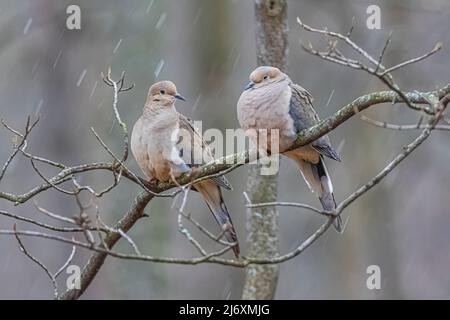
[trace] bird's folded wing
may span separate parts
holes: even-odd
[[[294,122],[294,126],[297,133],[310,127],[318,123],[320,119],[312,104],[313,99],[308,91],[299,85],[291,83],[290,86],[292,92],[289,109],[289,113]],[[312,145],[319,153],[335,160],[340,161],[340,158],[338,154],[333,148],[327,135],[325,135],[313,142]]]
[[[190,119],[179,113],[180,120],[179,121],[180,130],[182,130],[181,139],[178,144],[180,151],[180,156],[189,167],[197,167],[210,161],[214,160],[210,149],[203,139],[201,135],[195,127]],[[233,190],[231,185],[224,176],[211,178],[216,184],[228,190]],[[189,139],[186,139],[185,134],[189,135]]]
[[[295,84],[290,84],[291,92],[291,97],[289,109],[289,113],[293,120],[296,131],[299,132],[312,126],[316,124],[319,120],[318,116],[312,105],[312,97],[307,90],[300,86]]]
[[[341,162],[341,159],[338,153],[330,146],[330,142],[325,143],[322,141],[318,141],[323,138],[320,138],[320,139],[312,143],[313,148],[317,150],[319,153],[339,162]]]

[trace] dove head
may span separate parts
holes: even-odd
[[[288,79],[288,76],[275,67],[267,66],[260,66],[251,73],[249,77],[250,81],[244,90],[249,90],[256,89],[262,87]]]
[[[148,93],[147,102],[154,104],[165,106],[173,105],[176,99],[180,100],[185,101],[184,97],[178,93],[177,89],[174,83],[170,81],[161,81],[156,83],[151,86]]]

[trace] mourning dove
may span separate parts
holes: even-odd
[[[299,85],[293,83],[289,76],[282,72],[278,68],[267,66],[262,66],[255,69],[250,75],[250,82],[245,88],[241,95],[237,104],[238,119],[242,128],[248,132],[254,130],[258,136],[258,129],[278,129],[279,137],[279,152],[295,161],[311,191],[317,194],[324,209],[330,212],[336,208],[336,204],[333,193],[333,187],[322,156],[326,156],[334,160],[340,161],[340,157],[332,147],[328,136],[323,136],[310,144],[291,150],[293,144],[299,132],[316,124],[320,120],[312,104],[313,99],[309,92]],[[339,216],[333,223],[338,232],[342,232],[342,222]],[[270,142],[267,148],[271,151]]]
[[[131,150],[138,164],[144,173],[149,179],[167,182],[179,177],[183,173],[188,172],[195,168],[214,159],[211,152],[199,133],[188,118],[177,112],[174,105],[176,99],[185,100],[177,91],[176,86],[171,81],[161,81],[152,85],[149,89],[146,102],[143,109],[143,114],[134,125],[131,137]],[[236,243],[232,248],[237,258],[240,251],[235,230],[229,213],[222,197],[221,188],[232,189],[225,177],[206,179],[194,184],[192,188],[200,193],[214,217],[221,227],[223,233],[229,243]]]

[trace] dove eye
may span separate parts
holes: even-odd
[[[161,95],[164,95],[166,93],[164,89],[161,89],[160,92]]]
[[[266,80],[270,77],[268,75],[264,75],[263,79]]]

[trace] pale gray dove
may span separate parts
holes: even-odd
[[[150,87],[142,115],[134,125],[131,137],[131,150],[138,164],[146,176],[152,180],[168,182],[178,177],[184,172],[188,172],[194,168],[213,160],[211,152],[199,133],[188,118],[177,112],[174,105],[176,99],[185,100],[177,91],[176,86],[171,81],[160,81]],[[194,184],[192,188],[200,193],[214,217],[219,224],[228,242],[236,244],[232,248],[237,258],[240,251],[235,230],[229,213],[222,197],[221,188],[232,189],[225,177],[221,177],[207,179]]]
[[[295,161],[309,187],[318,197],[324,209],[330,211],[337,207],[333,193],[333,187],[322,156],[326,156],[334,160],[340,161],[340,157],[332,147],[328,136],[323,136],[310,144],[291,150],[292,145],[296,139],[297,135],[301,130],[306,129],[316,124],[320,120],[312,104],[313,99],[309,92],[302,87],[292,82],[288,75],[282,72],[278,68],[267,66],[262,66],[255,69],[250,75],[250,82],[245,88],[241,95],[237,104],[238,119],[242,128],[248,132],[260,129],[279,129],[279,152]],[[339,216],[333,223],[338,232],[342,232],[342,222]],[[266,142],[269,150],[271,149],[270,140]],[[271,139],[269,134],[267,139]]]

